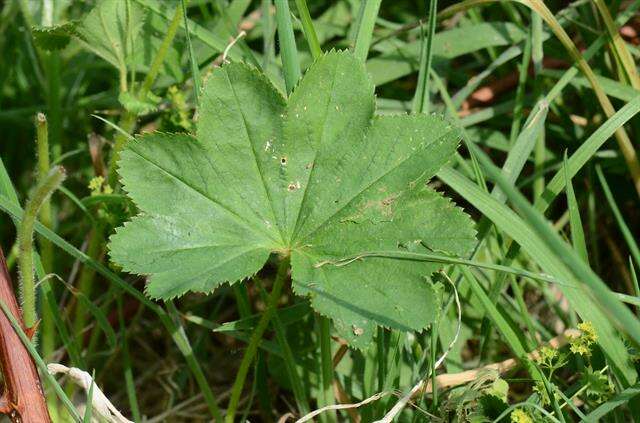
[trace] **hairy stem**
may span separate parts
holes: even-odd
[[[52,192],[56,190],[65,178],[66,174],[62,167],[56,166],[44,177],[27,203],[22,221],[18,230],[19,260],[19,264],[21,275],[20,293],[22,302],[23,318],[26,328],[31,329],[35,325],[37,317],[35,303],[36,305],[34,267],[33,238],[34,226],[39,209],[51,194]]]
[[[36,114],[36,130],[38,177],[38,181],[42,182],[46,176],[50,171],[50,153],[48,124],[47,117],[42,113]],[[56,334],[52,316],[48,307],[42,307],[43,312],[42,331],[42,349],[43,355],[46,359],[52,354],[55,349],[55,342]],[[53,272],[53,265],[54,261],[52,244],[45,237],[39,237],[39,241],[42,265],[47,273]],[[40,209],[39,216],[40,222],[46,227],[50,229],[53,227],[53,219],[50,201],[47,198],[43,203]]]

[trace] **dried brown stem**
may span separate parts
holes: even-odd
[[[47,408],[39,377],[34,363],[29,353],[14,330],[10,322],[4,313],[0,312],[0,364],[4,381],[4,392],[0,401],[0,412],[7,414],[14,423],[20,422],[25,423],[47,423],[51,421]],[[2,249],[0,247],[0,300],[4,302],[15,318],[24,326],[15,296]]]
[[[436,377],[437,385],[440,389],[455,387],[475,380],[484,372],[497,372],[501,374],[506,372],[518,366],[519,360],[512,358],[499,362],[490,364],[476,369],[464,371],[459,373],[441,374]],[[575,329],[566,329],[564,333],[555,337],[546,344],[555,349],[561,348],[568,343],[571,338],[579,336],[581,332]],[[532,360],[536,359],[539,355],[539,348],[528,354],[528,358]],[[429,393],[433,390],[430,380],[422,392]]]

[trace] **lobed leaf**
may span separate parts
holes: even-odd
[[[98,3],[83,19],[74,29],[73,33],[87,50],[91,51],[118,68],[124,65],[128,57],[133,51],[135,42],[144,23],[145,13],[143,9],[135,4],[127,5],[127,2],[119,1],[104,1]]]
[[[460,133],[441,117],[424,115],[384,117],[374,117],[374,88],[361,63],[348,52],[331,52],[320,58],[308,71],[287,101],[261,73],[241,63],[231,63],[213,71],[203,90],[196,137],[155,133],[137,138],[124,149],[118,168],[124,188],[142,213],[117,230],[110,240],[111,258],[129,272],[150,276],[146,293],[155,298],[171,298],[190,291],[209,292],[224,282],[234,283],[259,271],[272,253],[291,256],[293,288],[297,294],[309,296],[314,310],[333,319],[338,332],[355,347],[366,347],[378,325],[406,331],[421,330],[433,321],[436,311],[435,295],[429,277],[440,265],[382,258],[355,262],[345,267],[322,265],[340,258],[372,250],[438,250],[462,256],[470,251],[475,234],[470,217],[425,184],[455,152]]]

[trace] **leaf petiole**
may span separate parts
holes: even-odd
[[[290,259],[288,257],[280,259],[272,290],[268,298],[266,308],[257,326],[252,334],[248,345],[243,356],[241,363],[234,382],[225,420],[228,423],[233,423],[248,371],[255,356],[260,342],[265,331],[277,307],[277,303],[281,293],[285,280],[287,279]]]

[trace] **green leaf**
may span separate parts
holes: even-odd
[[[36,44],[41,48],[48,51],[59,50],[64,49],[68,44],[75,30],[77,23],[75,22],[66,22],[66,23],[53,26],[43,27],[33,27],[32,31]]]
[[[141,99],[134,95],[129,92],[123,92],[119,94],[118,99],[119,101],[126,110],[133,113],[137,115],[142,115],[150,113],[156,111],[159,103],[161,99],[147,94],[147,98]]]
[[[117,68],[125,67],[127,59],[133,52],[135,41],[145,21],[145,14],[143,9],[136,4],[123,1],[101,1],[93,8],[75,28],[74,34],[86,49],[96,54]]]
[[[475,232],[470,217],[425,184],[455,152],[460,133],[440,117],[423,115],[384,117],[374,116],[374,89],[361,63],[349,52],[331,52],[320,58],[307,72],[288,101],[256,70],[235,62],[214,70],[202,93],[196,137],[155,133],[137,138],[122,153],[119,171],[125,189],[142,213],[111,236],[110,252],[112,260],[129,272],[148,275],[147,295],[167,299],[192,291],[210,292],[222,283],[249,278],[262,268],[271,254],[291,255],[293,288],[297,294],[310,297],[313,309],[333,319],[338,332],[354,346],[363,347],[369,343],[377,325],[406,331],[421,330],[434,320],[437,305],[429,275],[443,265],[435,263],[413,262],[378,256],[343,267],[321,265],[346,256],[377,250],[443,251],[456,255],[465,255],[473,245]]]

